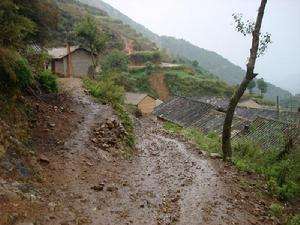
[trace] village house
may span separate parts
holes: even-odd
[[[300,143],[300,130],[299,125],[266,118],[258,116],[248,127],[247,125],[247,129],[242,130],[239,134],[233,137],[233,143],[238,143],[241,139],[244,141],[255,141],[256,144],[259,144],[260,147],[266,150],[275,149],[284,149],[288,139],[292,139],[294,144],[299,145]]]
[[[262,109],[258,107],[254,108],[249,106],[257,106],[252,101],[246,101],[245,104],[236,108],[232,124],[232,137],[235,143],[241,138],[249,139],[256,142],[265,149],[277,147],[282,147],[285,143],[284,137],[289,137],[295,139],[295,144],[300,144],[300,132],[299,128],[300,120],[300,114],[295,112],[290,112]],[[192,127],[200,130],[204,133],[214,132],[221,136],[226,113],[222,111],[227,109],[228,102],[223,99],[217,98],[204,98],[175,97],[155,108],[153,113],[160,119],[172,122],[184,127]]]
[[[51,71],[59,76],[64,77],[83,77],[88,75],[92,75],[94,73],[91,52],[83,47],[74,46],[68,47],[64,47],[48,49],[48,53],[51,58],[48,68],[52,70]]]
[[[181,97],[177,96],[170,99],[170,100],[156,108],[155,107],[154,113],[158,118],[163,120],[170,121],[184,127],[191,127],[196,128],[207,134],[212,131],[221,134],[225,117],[225,113],[218,111],[216,106],[208,103],[199,101],[191,98],[185,97]],[[232,128],[232,135],[234,135],[241,131],[248,122],[247,120],[239,117],[235,116],[233,121]]]
[[[156,107],[163,103],[162,101],[151,96],[147,94],[139,93],[133,93],[127,92],[126,94],[126,98],[125,103],[129,105],[133,105],[137,107],[143,114],[149,114],[153,112],[155,107]]]

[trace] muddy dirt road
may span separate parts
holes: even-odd
[[[35,212],[22,221],[28,224],[59,225],[91,224],[96,225],[124,225],[128,224],[141,225],[156,225],[179,224],[183,225],[254,224],[276,224],[269,215],[269,204],[267,200],[255,193],[255,187],[245,183],[244,178],[220,160],[210,158],[199,153],[192,144],[179,137],[166,133],[153,118],[135,119],[137,153],[131,160],[124,160],[112,155],[109,151],[96,147],[91,140],[93,131],[95,127],[114,115],[110,107],[97,104],[90,96],[86,95],[79,80],[74,80],[66,82],[62,81],[62,86],[73,98],[78,105],[77,109],[81,117],[78,125],[64,142],[64,148],[58,153],[54,151],[46,154],[50,163],[44,166],[47,182],[44,188],[44,200],[46,207],[35,207]]]

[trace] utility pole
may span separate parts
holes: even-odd
[[[276,100],[277,114],[277,119],[279,120],[280,111],[279,102],[279,97],[278,95]]]
[[[70,78],[71,78],[73,74],[72,67],[71,51],[70,45],[68,41],[67,46],[67,77]]]

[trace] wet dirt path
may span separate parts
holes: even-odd
[[[64,144],[64,150],[59,158],[55,153],[50,158],[51,162],[48,168],[48,181],[52,186],[48,199],[49,203],[46,211],[37,216],[36,220],[37,224],[56,225],[90,224],[95,225],[124,225],[128,224],[141,225],[161,225],[176,224],[180,225],[257,224],[274,224],[266,212],[267,208],[264,203],[260,203],[254,194],[239,189],[236,184],[241,180],[233,171],[226,172],[227,168],[221,161],[213,160],[198,153],[193,145],[165,132],[153,118],[135,119],[137,152],[132,160],[122,160],[111,155],[106,151],[95,147],[91,142],[91,133],[95,126],[114,114],[108,106],[103,106],[95,103],[91,97],[85,94],[81,81],[75,79],[71,82],[62,82],[63,89],[71,94],[80,105],[81,121],[77,128]]]

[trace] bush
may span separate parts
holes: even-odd
[[[58,87],[57,76],[52,73],[51,71],[46,70],[42,72],[37,78],[38,81],[42,90],[48,93],[57,93],[58,91]]]
[[[262,105],[269,106],[275,106],[276,104],[274,101],[266,99],[256,98],[255,101],[256,99],[257,103]]]
[[[13,92],[17,89],[24,89],[32,84],[33,78],[32,74],[31,69],[27,61],[24,59],[17,53],[11,50],[5,49],[1,49],[0,47],[0,88],[7,93],[8,92],[15,93]]]
[[[220,143],[218,135],[214,132],[210,132],[208,136],[207,136],[200,131],[196,129],[192,128],[185,128],[175,124],[171,122],[165,122],[163,126],[167,130],[174,133],[178,133],[194,141],[199,147],[199,148],[209,152],[220,153],[221,155],[221,143]]]
[[[281,205],[277,203],[272,203],[270,207],[271,211],[271,212],[274,216],[278,216],[277,217],[281,215],[284,209],[285,208]]]
[[[117,50],[113,50],[105,57],[101,64],[103,73],[106,74],[108,74],[112,72],[124,72],[128,70],[128,60],[127,56],[124,52]]]
[[[130,55],[129,60],[131,64],[135,64],[139,65],[141,64],[145,64],[148,62],[150,62],[154,64],[159,64],[161,61],[161,55],[159,51],[138,51],[140,52],[135,52]]]
[[[300,214],[298,214],[293,216],[289,219],[288,220],[286,224],[289,225],[300,225]]]
[[[224,96],[224,95],[228,96],[232,95],[233,91],[233,89],[220,80],[212,79],[204,79],[194,76],[179,73],[175,74],[176,73],[167,73],[166,76],[166,80],[168,87],[169,90],[172,95],[183,96]]]
[[[15,66],[15,71],[17,79],[17,83],[16,81],[17,86],[21,89],[25,89],[25,88],[30,86],[32,84],[33,80],[32,72],[30,67],[28,63],[25,59],[22,59],[18,60]]]
[[[101,103],[106,104],[111,104],[112,106],[123,105],[124,105],[125,93],[124,88],[121,86],[116,84],[114,79],[113,78],[109,76],[97,81],[93,80],[87,80],[86,79],[85,84],[90,93],[100,101]]]
[[[233,147],[233,162],[240,170],[248,172],[254,172],[263,175],[267,179],[269,190],[281,200],[288,201],[292,201],[300,197],[300,155],[299,150],[295,149],[293,150],[287,155],[281,159],[278,159],[278,155],[280,151],[275,149],[265,150],[261,149],[258,145],[253,142],[240,139]]]

